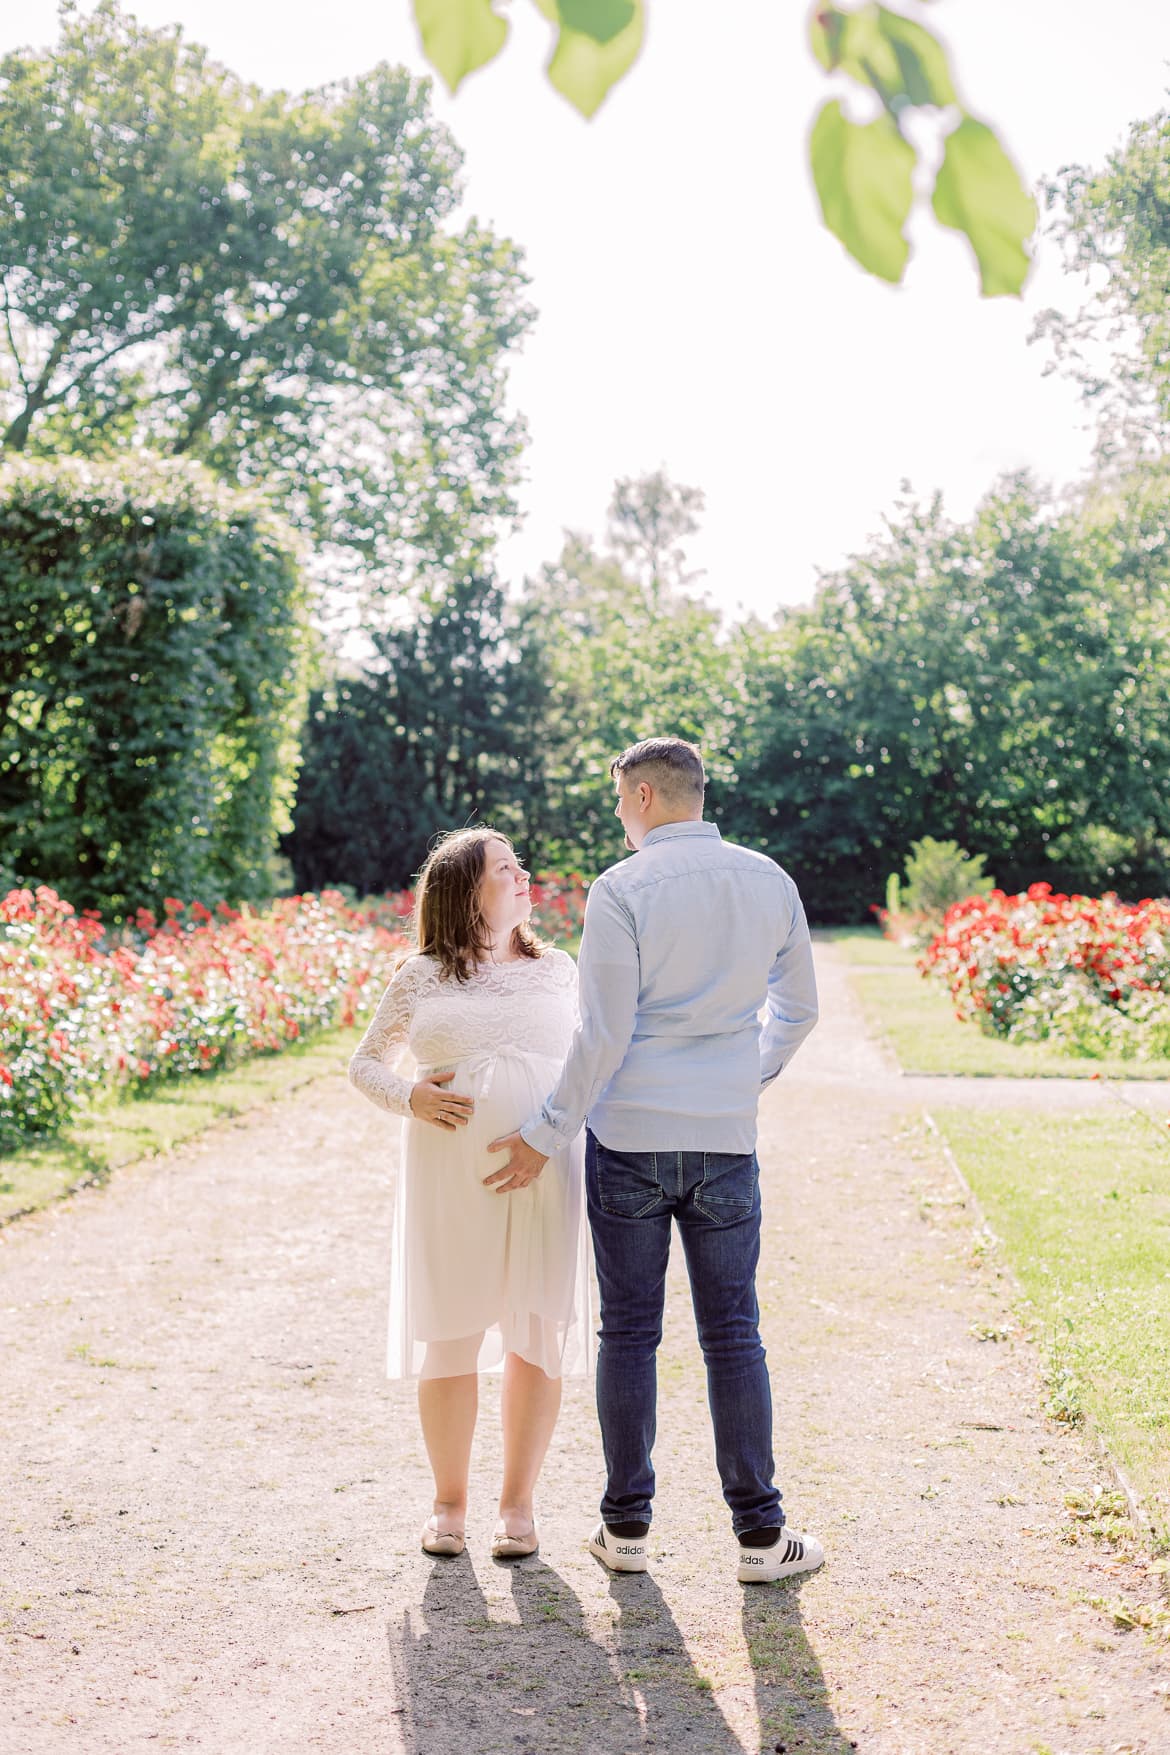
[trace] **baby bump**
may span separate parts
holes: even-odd
[[[557,1059],[511,1051],[496,1054],[471,1056],[456,1063],[450,1089],[473,1098],[476,1107],[467,1128],[461,1130],[461,1157],[482,1177],[502,1167],[507,1154],[487,1152],[491,1141],[513,1132],[536,1116],[559,1076],[561,1064]]]

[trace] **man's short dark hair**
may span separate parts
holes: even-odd
[[[676,737],[656,737],[643,740],[627,748],[611,764],[610,775],[634,781],[644,778],[657,790],[680,802],[702,802],[705,784],[705,774],[701,754],[695,745]]]

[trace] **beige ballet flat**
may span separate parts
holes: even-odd
[[[529,1535],[519,1537],[510,1535],[504,1523],[500,1521],[496,1526],[491,1545],[491,1556],[495,1559],[510,1559],[526,1557],[535,1553],[539,1546],[539,1534],[534,1524]]]
[[[465,1544],[465,1535],[461,1532],[451,1531],[439,1533],[436,1515],[432,1515],[423,1526],[421,1537],[421,1544],[423,1551],[430,1555],[450,1557],[458,1556],[463,1552]]]

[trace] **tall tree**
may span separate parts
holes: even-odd
[[[391,66],[305,96],[260,92],[218,66],[174,29],[149,31],[105,0],[91,16],[64,9],[60,45],[48,55],[22,50],[0,59],[0,404],[4,450],[103,452],[132,438],[203,461],[230,480],[268,483],[299,527],[398,586],[432,562],[458,569],[478,553],[499,516],[509,511],[519,432],[503,411],[505,352],[529,322],[517,252],[474,222],[456,223],[461,155],[429,111],[428,85]]]
[[[674,484],[660,473],[618,482],[609,511],[610,548],[599,549],[584,535],[568,535],[560,558],[527,583],[525,603],[536,627],[547,684],[542,739],[546,754],[546,795],[541,819],[553,858],[594,871],[620,854],[623,837],[613,818],[608,764],[628,744],[653,734],[675,734],[701,743],[717,797],[730,765],[730,731],[737,707],[737,685],[718,611],[686,591],[685,538],[695,530],[703,499],[698,490]]]
[[[374,634],[375,657],[361,675],[341,678],[311,699],[293,827],[284,844],[299,887],[312,889],[345,883],[366,894],[406,885],[417,870],[434,834],[483,819],[516,837],[526,858],[539,859],[542,849],[532,830],[543,793],[543,747],[539,733],[546,695],[539,654],[529,649],[524,626],[507,607],[498,581],[487,575],[467,575],[418,603],[411,618]]]
[[[699,530],[706,499],[700,489],[673,482],[663,469],[644,476],[618,479],[610,502],[607,533],[610,549],[622,568],[657,594],[682,590],[692,584],[698,575],[686,569],[685,540]]]
[[[1047,199],[1069,271],[1086,276],[1091,288],[1085,305],[1073,315],[1052,310],[1042,313],[1036,329],[1051,342],[1056,360],[1072,375],[1100,416],[1104,453],[1165,452],[1170,446],[1170,130],[1170,111],[1133,124],[1126,143],[1097,171],[1081,165],[1069,168],[1047,186]]]
[[[904,508],[884,540],[823,581],[813,607],[785,615],[776,631],[756,637],[747,664],[751,722],[743,734],[748,754],[733,808],[738,826],[794,870],[819,918],[863,917],[914,841],[929,833],[983,854],[998,882],[1016,888],[1040,879],[1085,888],[1163,889],[1170,878],[1170,807],[1163,780],[1170,758],[1170,598],[1158,522],[1170,505],[1170,481],[1145,477],[1110,495],[1097,490],[1084,504],[1058,510],[1025,478],[1004,481],[965,526],[948,522],[937,505]]]

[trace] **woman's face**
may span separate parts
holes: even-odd
[[[479,884],[479,904],[484,921],[494,934],[502,935],[510,932],[531,915],[528,874],[510,847],[501,840],[493,840],[486,845],[484,869]]]

